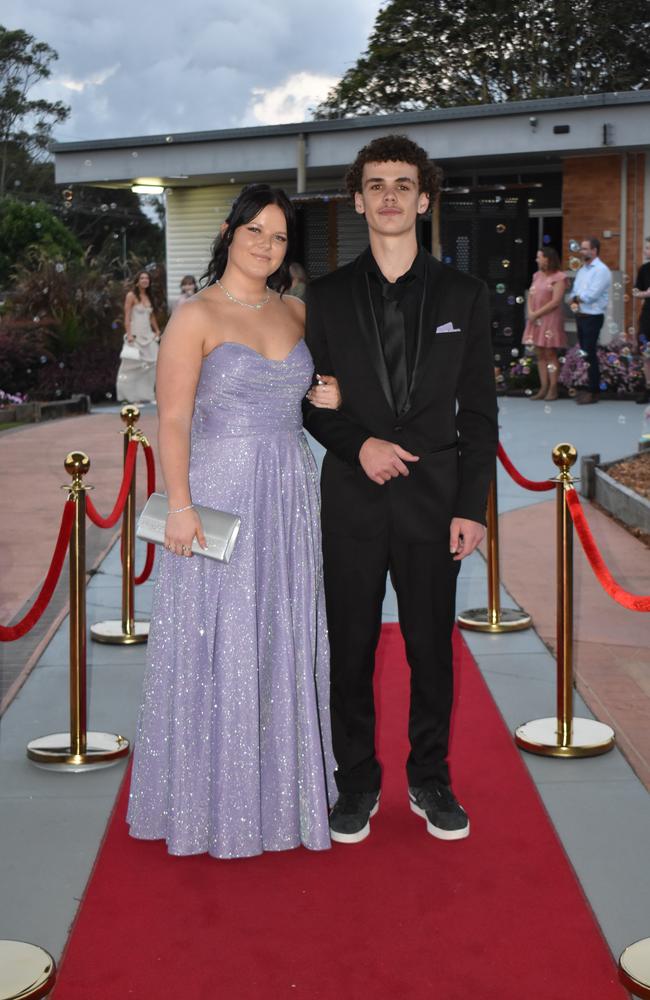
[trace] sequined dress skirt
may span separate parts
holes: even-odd
[[[316,465],[301,429],[266,430],[261,422],[243,433],[193,433],[190,476],[193,501],[237,513],[242,517],[242,527],[229,565],[196,556],[187,560],[160,549],[143,698],[136,743],[128,820],[133,837],[166,840],[169,853],[183,855],[207,852],[221,858],[242,857],[303,846],[316,850],[329,848],[328,806],[334,791],[329,711],[329,660],[323,591]]]

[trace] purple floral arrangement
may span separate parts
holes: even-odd
[[[8,393],[0,389],[0,407],[5,407],[25,403],[27,396],[19,393]]]
[[[635,354],[623,335],[619,335],[608,344],[597,349],[600,372],[600,391],[610,391],[622,394],[630,394],[641,391],[644,386],[643,363],[644,359],[643,350],[648,345],[640,344],[642,354]],[[564,357],[559,378],[560,383],[570,390],[587,384],[588,366],[584,352],[577,345],[568,351]]]

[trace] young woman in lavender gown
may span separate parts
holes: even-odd
[[[287,294],[294,218],[287,196],[265,185],[250,185],[237,199],[213,248],[207,286],[173,315],[163,338],[158,368],[159,449],[169,506],[164,546],[159,560],[128,815],[131,835],[143,839],[164,839],[171,854],[207,853],[225,859],[299,847],[329,848],[328,799],[334,788],[329,712],[329,657],[323,597],[317,471],[302,429],[301,402],[307,392],[318,407],[339,406],[337,382],[329,380],[311,390],[314,365],[304,341],[304,304]],[[191,555],[192,540],[205,541],[195,503],[241,515],[241,529],[229,564]]]

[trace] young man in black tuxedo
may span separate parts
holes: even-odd
[[[305,426],[327,449],[322,471],[322,511],[324,574],[331,653],[331,711],[339,797],[330,815],[331,838],[342,843],[359,842],[370,833],[370,818],[378,810],[381,774],[375,753],[374,661],[388,571],[396,590],[400,622],[411,670],[411,685],[407,774],[411,809],[426,820],[428,832],[444,840],[468,836],[469,819],[451,791],[447,759],[453,691],[451,638],[455,612],[455,590],[460,561],[472,552],[483,537],[487,491],[493,473],[497,441],[496,398],[491,347],[487,289],[482,282],[441,263],[417,245],[416,222],[437,192],[438,172],[423,149],[404,136],[386,136],[363,148],[345,178],[357,212],[367,218],[370,246],[357,260],[313,282],[308,289],[306,339],[319,373],[337,377],[343,404],[336,412],[305,403]]]

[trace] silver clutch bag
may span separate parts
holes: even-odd
[[[192,553],[225,562],[229,562],[239,532],[241,521],[239,516],[196,504],[194,508],[201,519],[207,545],[207,549],[203,549],[195,537],[191,545]],[[161,545],[164,540],[165,527],[168,511],[168,501],[166,495],[153,492],[147,501],[138,521],[136,533],[139,538]]]
[[[125,336],[119,357],[123,360],[127,360],[140,361],[140,352],[135,343],[129,343]]]

